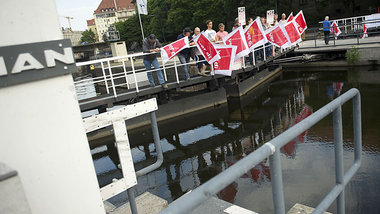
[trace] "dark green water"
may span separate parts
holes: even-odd
[[[380,68],[363,68],[335,71],[287,71],[274,81],[258,90],[239,99],[229,101],[228,105],[218,107],[159,124],[161,143],[163,147],[165,160],[161,168],[145,176],[138,178],[137,195],[148,191],[171,202],[188,191],[195,188],[230,166],[266,142],[325,105],[333,98],[354,87],[359,89],[362,97],[363,151],[362,167],[345,188],[346,213],[380,213],[380,130],[380,102],[378,98],[380,91]],[[331,189],[335,182],[334,153],[332,117],[329,116],[282,148],[281,158],[282,162],[286,210],[290,209],[296,202],[315,207]],[[273,213],[270,176],[268,160],[264,160],[218,194],[219,198],[260,213]],[[97,172],[100,187],[110,183],[112,179],[121,177],[121,171],[117,169],[118,159],[114,146],[102,146],[92,150],[95,168]],[[129,132],[134,161],[137,169],[153,161],[156,155],[151,135],[151,130],[147,128]],[[343,108],[344,161],[346,170],[353,162],[353,133],[351,103],[349,102]],[[127,194],[123,193],[109,200],[119,206],[127,200]],[[335,202],[328,211],[336,213]]]

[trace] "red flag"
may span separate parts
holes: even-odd
[[[284,25],[285,30],[289,37],[289,42],[290,40],[291,45],[295,45],[300,42],[302,41],[302,39],[296,27],[296,25],[294,21],[291,21]]]
[[[287,22],[289,22],[293,20],[294,19],[293,14],[293,12],[291,12],[288,17],[287,20]]]
[[[336,21],[333,21],[333,22],[330,29],[331,32],[334,33],[335,38],[336,38],[341,34],[341,30],[340,30]]]
[[[214,45],[214,46],[217,50],[221,58],[215,62],[213,63],[215,74],[219,74],[229,76],[231,76],[232,71],[232,67],[235,59],[237,47],[232,45]]]
[[[303,14],[302,9],[294,18],[297,28],[300,34],[302,34],[307,28],[307,26],[304,15]]]
[[[279,47],[284,48],[290,47],[291,45],[289,41],[290,40],[289,37],[286,32],[282,23],[279,24],[265,31],[266,36],[269,42]]]
[[[256,20],[249,25],[244,29],[245,39],[246,37],[247,44],[251,51],[253,51],[256,47],[264,45],[267,41],[264,30],[260,21],[260,18],[257,18]]]
[[[363,32],[364,30],[362,38],[364,39],[364,38],[368,37],[367,28],[367,27],[364,23],[363,26]]]
[[[200,35],[194,39],[194,41],[198,49],[204,57],[209,64],[211,64],[216,61],[220,59],[220,56],[217,51],[213,45],[206,37],[203,32]]]
[[[185,48],[189,48],[189,42],[188,37],[184,37],[184,38],[178,40],[161,48],[161,53],[162,59],[164,64],[175,56],[182,50]]]
[[[243,28],[240,26],[229,34],[223,38],[223,42],[227,45],[232,45],[237,46],[236,56],[236,60],[237,59],[246,55],[249,54],[249,50],[246,39],[244,35]]]

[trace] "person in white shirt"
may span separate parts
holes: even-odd
[[[285,24],[287,23],[286,16],[286,15],[284,12],[282,15],[282,19],[278,22]]]
[[[206,37],[212,42],[215,42],[216,32],[216,31],[212,29],[213,24],[211,20],[207,20],[206,22],[207,28],[208,29],[204,32]]]

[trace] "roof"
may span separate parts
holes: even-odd
[[[90,19],[92,20],[87,20],[87,26],[95,25],[95,19]]]
[[[132,2],[132,0],[102,0],[98,7],[94,12],[94,14],[96,14],[100,13],[105,12],[106,8],[109,12],[109,9],[115,9],[115,5],[114,2],[116,2],[117,7],[117,11],[125,9],[134,9],[134,5]]]

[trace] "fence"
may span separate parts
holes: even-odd
[[[371,44],[375,43],[379,43],[379,41],[361,41],[360,39],[363,35],[364,31],[363,30],[363,24],[369,24],[380,23],[380,19],[374,19],[376,20],[357,22],[356,21],[351,23],[345,24],[341,26],[338,24],[338,28],[340,29],[344,28],[344,33],[343,33],[337,37],[343,38],[356,38],[356,42],[345,42],[340,44],[336,44],[337,36],[336,38],[333,33],[330,33],[329,39],[333,39],[333,45],[334,47],[339,46],[350,45]],[[317,44],[318,32],[322,31],[323,29],[324,28],[320,28],[317,30],[313,29],[313,39],[310,39],[306,41],[314,40],[314,48],[322,47],[326,47],[325,45],[319,46]],[[367,29],[367,34],[368,36],[373,35],[380,34],[378,31],[370,32]],[[340,22],[345,23],[347,23],[347,19],[348,20],[352,19],[350,18],[346,19],[341,19]],[[364,19],[366,17],[364,16],[360,17],[354,17],[355,19],[354,20]],[[309,45],[308,47],[303,47],[298,49],[305,49],[310,48]],[[337,28],[337,27],[333,27],[329,28],[332,29]]]
[[[274,208],[276,214],[285,214],[285,207],[283,189],[280,153],[280,149],[290,141],[311,127],[331,113],[333,113],[333,121],[335,154],[336,184],[316,208],[313,213],[323,213],[334,201],[337,197],[337,213],[344,214],[344,188],[359,168],[361,164],[362,141],[361,130],[361,107],[360,94],[357,89],[351,89],[297,124],[270,141],[266,143],[258,149],[236,163],[204,184],[173,202],[164,210],[160,213],[187,213],[212,196],[216,194],[242,175],[265,159],[269,157],[272,182],[272,191]],[[354,154],[355,160],[352,166],[344,174],[343,155],[343,145],[342,118],[341,105],[352,99],[353,101],[354,144],[355,148]]]
[[[91,66],[100,66],[102,72],[101,76],[89,79],[86,79],[75,81],[75,86],[77,90],[82,87],[95,84],[103,84],[106,90],[106,94],[112,95],[116,98],[119,94],[116,88],[121,87],[125,88],[124,92],[127,91],[139,93],[138,92],[147,85],[142,82],[146,80],[147,72],[153,72],[159,70],[163,70],[163,76],[166,82],[179,84],[180,82],[178,66],[188,65],[193,65],[197,63],[205,62],[207,60],[194,61],[184,64],[179,63],[174,56],[167,64],[159,63],[161,64],[159,69],[146,70],[142,62],[141,58],[152,53],[141,53],[137,54],[134,54],[116,57],[95,60],[77,63],[77,67]],[[272,47],[271,43],[255,49],[252,53],[254,58],[255,51],[263,51],[264,61],[265,63],[267,60],[267,54],[265,53],[267,48]],[[169,69],[174,69],[175,79],[171,81],[168,76]],[[241,67],[235,69],[247,68],[245,67],[244,56]],[[214,76],[213,65],[211,65],[210,75]],[[122,72],[115,73],[115,68],[121,68]],[[137,68],[136,63],[138,63],[141,68]],[[256,65],[255,59],[253,61],[254,65]],[[193,49],[196,46],[192,46]]]

